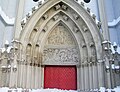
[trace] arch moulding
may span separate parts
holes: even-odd
[[[28,88],[32,87],[33,88],[43,87],[44,85],[44,79],[43,70],[46,64],[47,65],[75,65],[77,68],[77,89],[81,89],[81,90],[97,88],[104,85],[101,79],[102,73],[100,77],[99,77],[97,72],[103,72],[96,68],[98,68],[97,62],[102,59],[102,48],[101,44],[103,40],[98,27],[95,22],[95,21],[90,15],[88,11],[84,9],[85,8],[74,0],[46,0],[28,19],[21,32],[19,35],[19,39],[21,43],[20,48],[21,46],[21,52],[20,56],[24,61],[25,59],[25,64],[28,65],[28,71],[34,69],[29,67],[32,66],[40,67],[40,74],[35,73],[35,79],[34,76],[33,75],[31,82],[27,81],[27,86],[23,85],[21,86]],[[64,54],[66,55],[67,59],[61,59],[62,55],[57,58],[57,59],[52,56],[51,58],[45,58],[46,52],[50,54],[54,55],[59,52],[65,52]],[[29,72],[30,73],[23,73],[25,74],[29,74],[26,76],[30,76],[33,74]],[[42,82],[37,84],[36,84],[38,80],[42,80]],[[58,60],[62,62],[56,63],[55,60]],[[68,52],[71,52],[72,55],[68,55]],[[36,77],[37,79],[39,75],[40,79],[35,80]],[[49,40],[53,38],[53,41]],[[30,83],[34,82],[34,84]],[[38,72],[37,69],[36,72]],[[29,77],[28,80],[30,80]],[[23,81],[25,80],[20,80]]]

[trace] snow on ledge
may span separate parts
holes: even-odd
[[[9,89],[8,87],[4,87],[0,88],[0,92],[94,92],[92,91],[96,92],[100,91],[98,92],[114,92],[112,91],[116,92],[120,92],[120,87],[119,86],[113,89],[107,89],[104,87],[100,87],[99,91],[98,89],[93,90],[92,88],[90,91],[82,91],[78,90],[80,91],[71,90],[67,90],[53,89],[21,89],[23,88]]]
[[[108,26],[111,27],[113,27],[117,25],[120,21],[120,15],[118,18],[113,20],[112,22],[108,22]]]
[[[112,53],[115,54],[116,51],[119,55],[120,53],[120,47],[115,41],[111,46]],[[114,46],[118,47],[116,49],[116,50],[115,52]]]
[[[16,18],[9,18],[2,9],[0,5],[0,15],[4,21],[7,25],[14,25],[15,19]]]
[[[0,87],[0,92],[9,92],[7,91],[14,92],[77,92],[79,91],[69,90],[70,91],[66,90],[54,89],[24,89],[20,88],[14,89],[10,89],[6,87],[2,87],[1,89]]]

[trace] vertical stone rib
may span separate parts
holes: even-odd
[[[108,40],[109,42],[110,38],[108,26],[107,17],[106,15],[105,4],[104,0],[98,0],[99,10],[100,15],[100,19],[102,23],[102,27],[104,40]]]

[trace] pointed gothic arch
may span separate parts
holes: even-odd
[[[79,63],[66,63],[66,65],[76,65],[77,67],[77,89],[90,89],[97,88],[103,85],[104,84],[99,83],[101,80],[98,75],[99,70],[97,70],[97,62],[102,59],[102,45],[101,47],[102,40],[103,40],[99,30],[94,20],[90,15],[84,8],[84,7],[79,4],[73,0],[48,0],[32,14],[32,16],[28,19],[26,24],[22,30],[20,36],[19,34],[19,39],[23,46],[22,50],[23,48],[24,53],[26,53],[26,48],[30,42],[32,46],[32,51],[31,51],[33,56],[31,56],[31,61],[33,61],[31,65],[30,63],[30,66],[35,66],[41,67],[39,66],[50,65],[46,63],[44,63],[44,49],[48,38],[50,33],[60,24],[64,25],[62,26],[69,30],[70,36],[73,40],[74,38],[75,46],[77,46],[78,55],[78,59]],[[43,86],[43,81],[41,83],[36,86],[33,83],[32,88]],[[37,57],[36,53],[39,54],[37,60],[36,59],[33,54],[34,54],[35,51],[35,54]],[[34,78],[30,81],[36,83],[38,79],[35,80]],[[93,83],[93,78],[95,78],[95,86]],[[42,80],[44,79],[42,75],[40,77],[41,81]],[[30,86],[26,86],[26,88],[30,88],[32,86],[28,85]],[[56,63],[55,65],[60,65],[60,63]],[[37,79],[38,78],[38,74],[36,74],[35,77],[35,79],[37,75]],[[30,74],[26,76],[28,76],[33,73],[27,73]],[[53,46],[54,48],[53,49],[57,48],[54,46]],[[94,69],[94,71],[92,71],[93,67]],[[51,65],[54,65],[52,62]],[[89,75],[86,74],[89,72]],[[30,83],[27,80],[28,84]],[[64,65],[65,63],[61,64]],[[67,46],[64,47],[67,48]],[[30,69],[30,68],[31,67],[27,68]],[[36,50],[37,47],[37,52]],[[37,63],[35,62],[38,61]],[[90,69],[91,69],[91,71],[89,70]],[[42,74],[42,70],[41,73]]]
[[[29,40],[30,35],[33,30],[36,26],[36,25],[40,19],[44,17],[44,16],[48,17],[48,19],[45,20],[45,21],[49,19],[50,16],[50,18],[50,19],[53,18],[54,14],[55,16],[54,11],[52,17],[51,16],[52,15],[48,16],[46,15],[45,14],[52,9],[58,6],[55,5],[59,4],[63,4],[63,5],[65,4],[67,8],[69,8],[73,10],[75,12],[72,12],[77,14],[75,15],[70,14],[68,15],[69,17],[73,16],[80,17],[83,23],[83,25],[81,25],[77,22],[82,22],[78,20],[77,21],[74,19],[76,24],[78,24],[78,27],[82,29],[80,30],[81,32],[85,29],[84,28],[88,29],[92,38],[94,38],[93,41],[94,42],[95,42],[96,47],[95,45],[98,54],[97,54],[99,59],[101,59],[101,56],[99,56],[102,52],[98,49],[101,48],[101,49],[103,48],[99,46],[101,46],[102,38],[98,28],[97,27],[95,23],[95,22],[90,15],[83,7],[73,0],[66,1],[62,0],[51,0],[49,1],[49,0],[47,1],[34,13],[33,14],[26,24],[24,28],[21,33],[20,37],[21,43],[22,41],[25,45],[25,43],[27,44]],[[67,11],[63,9],[62,11],[65,12]],[[55,10],[55,12],[59,11],[59,9],[57,10]],[[43,22],[44,25],[47,22]],[[41,27],[40,29],[44,29],[44,26],[43,28]],[[83,32],[82,34],[84,34]],[[61,12],[61,9],[60,10]]]

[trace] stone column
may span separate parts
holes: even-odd
[[[84,70],[85,74],[84,72],[85,76],[85,81],[84,79],[85,85],[85,90],[88,90],[89,88],[89,75],[88,64],[85,64]]]
[[[98,70],[97,68],[99,75],[98,77],[99,87],[105,87],[105,82],[104,75],[105,77],[104,73],[105,75],[104,70],[104,65],[103,67],[104,63],[101,61],[103,60],[98,60],[99,63],[97,63],[98,68],[97,66]]]
[[[100,19],[101,23],[102,21],[102,28],[104,40],[108,40],[109,42],[110,38],[108,26],[107,17],[106,15],[105,4],[104,0],[98,0],[99,9]]]
[[[24,61],[23,65],[22,69],[23,67],[22,72],[23,72],[22,75],[22,87],[25,88],[26,86],[26,64],[25,66],[26,61]]]
[[[79,65],[75,66],[77,67],[77,89],[80,89],[81,85],[80,84],[81,80],[80,82],[81,75],[80,77],[80,66]]]
[[[38,87],[38,81],[39,83],[38,78],[38,66],[36,64],[35,69],[35,89],[39,88]]]
[[[97,65],[98,64],[94,63],[92,69],[93,67],[93,87],[94,89],[98,89],[98,75],[99,77],[97,70]]]
[[[89,64],[88,68],[89,66],[89,76],[90,88],[91,90],[93,87],[93,75],[92,64]]]
[[[85,84],[84,79],[85,81],[84,70],[84,65],[81,65],[81,90],[84,90],[85,88]]]
[[[41,85],[42,80],[40,79],[42,79],[41,76],[41,65],[39,65],[38,68],[38,88],[39,88],[43,87]]]
[[[27,77],[26,88],[30,88],[30,84],[32,83],[30,83],[31,77],[31,68],[30,63],[28,63],[27,68]],[[30,62],[30,61],[29,60],[29,62]]]
[[[34,63],[32,63],[31,70],[31,88],[34,88],[34,82],[35,80],[34,81],[35,75],[35,71],[34,73],[35,69]]]
[[[41,88],[44,88],[44,70],[45,66],[43,65],[42,64],[41,71]]]

